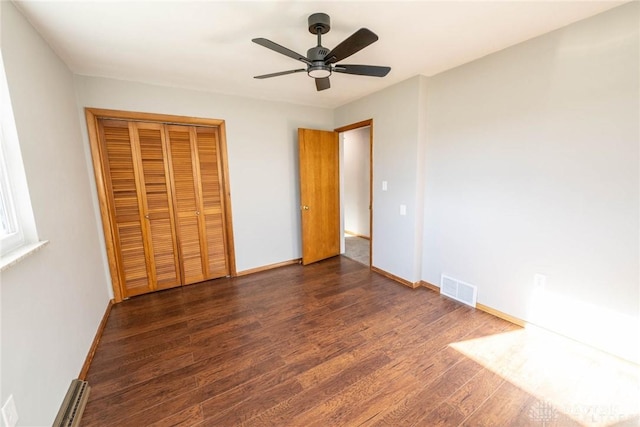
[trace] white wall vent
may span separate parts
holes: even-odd
[[[441,277],[440,293],[468,305],[475,307],[477,298],[477,287],[475,286],[450,277],[443,274]]]

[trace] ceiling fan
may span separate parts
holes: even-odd
[[[330,88],[330,82],[329,78],[333,72],[366,76],[385,77],[392,68],[384,66],[336,64],[338,62],[352,55],[378,40],[378,36],[366,28],[361,28],[342,42],[331,51],[321,45],[321,36],[330,31],[330,17],[324,13],[314,13],[308,17],[309,32],[317,35],[317,46],[310,48],[307,52],[307,56],[302,55],[265,38],[253,38],[253,42],[279,53],[305,63],[308,67],[256,76],[253,78],[262,79],[301,72],[305,72],[315,80],[317,90],[321,91]]]

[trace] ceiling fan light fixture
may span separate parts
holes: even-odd
[[[330,76],[331,75],[331,71],[330,67],[324,66],[310,66],[307,71],[308,75],[313,78],[325,78]]]

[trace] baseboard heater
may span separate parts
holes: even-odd
[[[87,382],[75,378],[71,383],[52,427],[75,427],[79,426],[82,415],[89,397],[90,387]]]

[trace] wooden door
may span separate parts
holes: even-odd
[[[113,226],[112,230],[112,238],[117,256],[118,270],[118,280],[124,298],[152,291],[152,287],[147,268],[147,259],[142,229],[144,217],[139,204],[139,182],[136,178],[137,172],[137,167],[134,155],[135,150],[131,143],[131,136],[129,124],[125,121],[113,120],[100,120],[98,124],[100,136],[102,141],[102,156],[105,161],[103,166],[105,170],[105,185],[107,189],[107,195],[111,200],[109,212]]]
[[[180,285],[177,252],[177,243],[175,238],[173,212],[169,182],[168,170],[164,153],[166,149],[161,125],[117,120],[99,120],[99,127],[103,144],[103,158],[107,159],[105,164],[108,192],[111,197],[111,214],[115,244],[117,248],[119,271],[119,281],[124,298],[142,294],[156,290],[169,288]]]
[[[152,290],[172,288],[181,284],[177,243],[175,232],[175,222],[171,192],[168,160],[166,154],[167,150],[163,126],[156,123],[130,122],[130,127],[132,131],[132,145],[139,158],[140,205],[145,219],[142,224],[146,244],[148,269]]]
[[[177,218],[177,236],[184,284],[191,284],[205,280],[229,275],[225,236],[224,230],[222,197],[220,181],[221,172],[220,168],[217,129],[211,128],[176,125],[166,126],[170,150],[169,156],[173,181],[175,206]]]
[[[334,256],[339,255],[340,251],[339,154],[338,133],[334,132],[306,129],[298,129],[301,213],[302,235],[302,261],[304,265]]]
[[[225,232],[226,226],[222,179],[224,175],[222,165],[219,128],[203,127],[195,127],[198,162],[198,166],[201,201],[200,231],[204,244],[205,250],[202,254],[204,261],[205,274],[208,279],[227,276],[230,274],[229,261],[227,255],[227,245]]]

